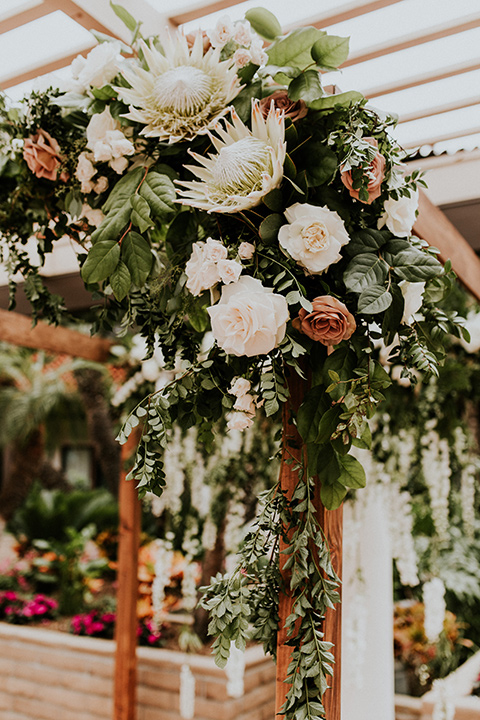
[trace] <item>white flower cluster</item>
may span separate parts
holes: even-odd
[[[478,468],[477,467],[478,459],[476,462],[473,455],[469,450],[468,439],[464,429],[458,426],[455,430],[454,450],[457,460],[461,467],[460,492],[460,498],[462,513],[463,523],[466,535],[469,539],[473,539],[474,533],[476,484]]]
[[[165,598],[165,587],[169,584],[173,557],[172,538],[169,533],[165,540],[158,539],[155,541],[156,549],[155,567],[154,570],[155,576],[152,585],[152,593],[153,623],[160,624],[163,618],[163,605]]]
[[[440,438],[437,432],[430,427],[429,423],[425,423],[425,428],[427,432],[422,438],[421,465],[423,475],[430,495],[432,518],[439,540],[444,540],[448,538],[449,520],[449,507],[450,479],[451,473],[448,441]]]
[[[265,65],[268,61],[268,56],[263,49],[263,42],[258,35],[252,35],[249,22],[241,22],[233,23],[228,16],[223,16],[218,21],[214,29],[206,32],[212,47],[223,49],[229,43],[234,43],[236,48],[233,54],[233,59],[237,68],[241,68],[251,63],[261,66]]]
[[[242,497],[243,493],[237,493],[237,496],[230,501],[226,517],[224,536],[224,542],[226,554],[226,569],[227,573],[233,572],[237,563],[237,559],[236,555],[240,545],[245,535],[245,505]]]
[[[423,597],[425,617],[424,622],[425,635],[431,643],[435,643],[443,630],[446,610],[445,597],[445,588],[442,579],[435,577],[425,583],[423,587]]]
[[[236,377],[232,382],[229,392],[236,397],[234,405],[234,411],[229,414],[227,422],[227,426],[229,430],[245,430],[253,425],[256,409],[254,396],[250,393],[251,387],[251,383],[246,378],[240,377]]]
[[[182,601],[183,609],[187,612],[193,612],[197,604],[197,578],[199,569],[198,567],[198,563],[194,562],[190,556],[185,557],[186,563],[183,572],[182,585],[181,583]]]
[[[413,524],[411,497],[407,491],[401,491],[398,483],[392,483],[390,489],[391,496],[390,505],[390,523],[392,542],[392,550],[402,585],[414,587],[419,584],[417,555],[415,549],[412,532]]]
[[[185,270],[187,277],[186,287],[194,296],[198,296],[205,290],[211,289],[219,282],[226,284],[234,283],[238,280],[242,271],[242,265],[234,260],[229,260],[227,248],[219,241],[209,237],[205,242],[201,241],[193,243],[192,254],[186,264]]]

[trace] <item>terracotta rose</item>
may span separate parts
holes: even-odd
[[[312,303],[313,307],[311,312],[301,309],[298,316],[292,323],[295,328],[312,339],[328,346],[337,345],[343,340],[350,339],[356,328],[356,321],[345,305],[337,299],[329,295],[316,297]]]
[[[381,185],[385,177],[384,171],[385,165],[385,159],[383,155],[377,151],[375,157],[371,163],[368,171],[371,176],[369,180],[367,188],[368,196],[368,201],[360,200],[359,195],[359,189],[354,189],[351,170],[341,172],[341,179],[343,183],[347,188],[352,197],[366,204],[370,204],[381,195]],[[374,147],[378,147],[378,142],[373,138],[367,137],[363,139]]]
[[[36,177],[48,179],[53,181],[57,179],[57,172],[61,162],[60,148],[58,142],[45,131],[40,128],[34,135],[25,140],[23,156],[29,168]],[[64,181],[67,179],[67,175],[63,172],[59,178]]]
[[[260,109],[264,118],[266,118],[270,109],[272,100],[276,108],[284,111],[284,118],[290,118],[293,122],[307,116],[308,108],[303,100],[299,100],[295,102],[290,99],[286,90],[279,90],[260,100]]]

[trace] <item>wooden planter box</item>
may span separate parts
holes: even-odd
[[[79,637],[55,631],[0,623],[0,719],[8,720],[112,720],[113,699],[114,643],[108,640]],[[271,659],[265,657],[260,647],[248,648],[243,662],[221,671],[210,656],[188,655],[177,651],[142,647],[137,649],[138,665],[138,720],[272,720],[274,716],[275,668]]]

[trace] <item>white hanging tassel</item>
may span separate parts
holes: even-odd
[[[188,664],[183,664],[181,669],[180,680],[180,716],[185,720],[191,720],[194,718],[195,710],[195,678]]]
[[[440,578],[435,577],[424,584],[423,591],[424,610],[425,614],[424,622],[425,634],[430,642],[436,642],[444,626],[446,608],[444,596],[445,594],[445,586]]]

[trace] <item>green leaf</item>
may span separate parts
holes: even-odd
[[[234,107],[242,121],[246,122],[250,120],[251,116],[252,100],[260,95],[262,87],[261,81],[255,81],[257,82],[247,84],[231,103]]]
[[[382,329],[384,336],[384,341],[386,346],[392,344],[400,326],[403,317],[405,304],[403,295],[399,286],[394,283],[393,282],[390,288],[390,292],[392,295],[392,302],[385,312],[382,324]]]
[[[103,212],[108,213],[113,210],[119,210],[125,203],[135,192],[140,182],[145,171],[143,167],[138,167],[133,170],[126,173],[115,185],[107,200],[103,206]]]
[[[193,302],[188,309],[188,318],[192,326],[197,332],[202,333],[206,330],[209,324],[209,316],[204,305],[200,302]]]
[[[291,79],[298,77],[301,71],[298,67],[287,66],[281,66],[269,64],[262,69],[259,74],[263,77],[269,75],[276,79],[277,77]]]
[[[119,301],[123,300],[129,292],[131,285],[131,275],[126,265],[121,260],[112,274],[110,275],[109,282],[112,288],[115,298]]]
[[[325,444],[329,442],[332,434],[335,432],[339,421],[339,417],[343,411],[339,404],[328,409],[321,418],[318,428],[317,436],[315,442],[319,444]]]
[[[306,72],[302,73],[291,82],[288,89],[288,94],[291,100],[297,101],[301,99],[305,101],[307,104],[319,98],[323,95],[323,90],[321,85],[318,71],[312,70],[307,70]]]
[[[152,171],[147,174],[144,181],[141,185],[138,191],[139,195],[145,199],[154,215],[163,219],[174,211],[176,207],[174,202],[176,197],[175,187],[168,176]]]
[[[117,265],[120,258],[120,245],[114,241],[101,241],[92,246],[89,252],[81,271],[81,275],[85,283],[89,284],[103,281],[112,274]]]
[[[297,28],[293,30],[285,36],[275,41],[266,51],[268,55],[271,64],[281,66],[293,66],[303,70],[309,66],[312,62],[311,51],[312,45],[326,33],[313,27],[305,27],[303,28]]]
[[[132,223],[138,227],[141,233],[143,233],[149,228],[154,225],[150,216],[150,207],[144,198],[138,195],[134,195],[131,199],[132,210],[131,215]]]
[[[352,438],[352,444],[359,448],[366,449],[370,449],[372,445],[372,436],[370,428],[368,424],[369,423],[365,423],[365,428],[362,433],[360,437]]]
[[[376,314],[385,310],[389,307],[392,302],[392,296],[390,292],[385,289],[385,287],[378,285],[373,285],[362,292],[359,298],[358,305],[358,311],[367,314]]]
[[[113,89],[110,85],[106,85],[100,88],[91,87],[92,94],[96,99],[106,101],[111,99],[117,97],[117,91]]]
[[[285,216],[275,213],[267,216],[262,222],[259,228],[259,234],[263,241],[268,244],[276,241],[280,227],[285,224]]]
[[[386,234],[385,231],[370,229],[364,229],[352,234],[350,242],[345,247],[345,253],[352,256],[368,252],[373,252],[384,246],[391,233]],[[382,252],[384,259],[390,264],[384,252]]]
[[[364,96],[360,93],[356,91],[348,91],[337,95],[325,96],[309,104],[309,108],[316,110],[328,110],[333,109],[338,105],[342,107],[347,107],[365,100]]]
[[[385,261],[377,255],[372,253],[364,253],[355,256],[350,262],[344,274],[343,279],[347,289],[359,293],[372,285],[382,285],[388,276],[389,267]]]
[[[250,23],[255,32],[263,38],[269,41],[274,41],[276,37],[282,35],[282,28],[277,18],[268,10],[262,7],[257,7],[249,10],[245,13],[245,17]]]
[[[296,161],[300,167],[304,167],[307,173],[307,180],[309,185],[315,187],[329,182],[333,177],[337,169],[338,164],[337,155],[321,141],[310,141],[303,145],[295,155]]]
[[[327,510],[333,510],[338,508],[342,503],[348,491],[346,487],[338,482],[334,482],[333,484],[321,486],[320,494],[321,500]]]
[[[114,3],[110,1],[110,6],[114,12],[117,16],[131,32],[135,32],[137,26],[137,22],[135,18],[122,6]]]
[[[284,208],[283,195],[280,189],[275,188],[262,198],[262,202],[266,205],[267,208],[275,213],[281,213]]]
[[[425,252],[412,248],[412,249],[402,251],[396,254],[393,259],[393,266],[396,274],[406,281],[413,282],[417,282],[429,279],[442,274],[443,270],[441,263],[433,256]]]
[[[146,280],[150,272],[153,262],[153,256],[149,242],[136,232],[129,232],[123,240],[121,251],[122,258],[129,271],[133,283],[138,287],[142,287]]]
[[[187,257],[191,252],[192,243],[198,240],[198,223],[195,214],[190,211],[181,211],[173,220],[169,226],[166,236],[167,251],[170,257],[180,260]]]
[[[324,70],[336,70],[348,58],[349,50],[349,38],[328,35],[325,36],[316,41],[312,48],[311,53],[312,57],[315,61],[318,67]]]
[[[114,240],[115,242],[119,239],[122,232],[129,221],[131,212],[131,198],[129,197],[120,205],[116,206],[108,213],[99,226],[91,235],[91,239],[93,244],[103,241],[107,241]]]
[[[412,249],[411,243],[402,239],[394,238],[389,240],[386,244],[383,249],[382,254],[387,263],[391,266],[393,266],[395,262],[395,256],[402,251]]]
[[[304,442],[316,442],[320,422],[323,415],[329,407],[329,401],[326,400],[324,387],[320,385],[309,390],[305,396],[304,400],[300,406],[297,415],[297,428]]]
[[[366,483],[366,478],[364,469],[357,459],[348,454],[344,456],[339,456],[338,461],[341,467],[341,474],[337,481],[348,488],[357,489],[365,487]]]
[[[353,376],[353,371],[356,366],[356,358],[354,353],[349,349],[346,344],[335,349],[324,361],[322,371],[322,378],[325,386],[330,386],[330,379],[329,371],[335,371],[342,381],[350,380]],[[330,391],[329,395],[332,399],[337,401],[346,394],[347,384],[341,384]]]

